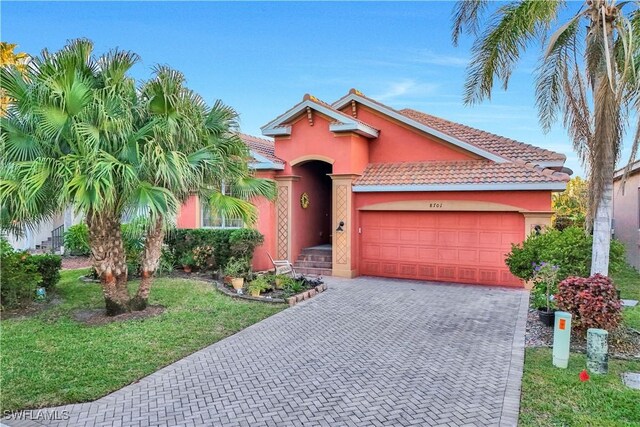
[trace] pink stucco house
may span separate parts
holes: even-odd
[[[624,174],[624,168],[615,172],[614,177],[614,188],[613,201],[614,205],[613,220],[613,224],[614,236],[625,245],[627,261],[636,268],[640,270],[640,159],[630,165],[630,171],[623,188],[622,182],[622,178]]]
[[[564,171],[564,155],[409,109],[395,110],[353,89],[331,105],[309,95],[263,127],[262,132],[266,139],[242,135],[253,156],[252,165],[258,176],[275,180],[278,190],[277,201],[256,200],[260,215],[257,227],[265,236],[265,244],[256,251],[255,269],[270,268],[267,252],[275,258],[295,261],[306,271],[345,277],[365,275],[520,287],[523,283],[510,273],[503,260],[512,243],[520,242],[537,226],[550,225],[552,192],[564,190],[569,177]],[[195,197],[183,206],[178,221],[180,227],[237,226],[232,220],[210,219]]]

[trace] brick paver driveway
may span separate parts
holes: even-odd
[[[162,425],[173,426],[275,426],[478,425],[515,425],[517,420],[527,303],[527,295],[524,291],[474,286],[435,284],[371,278],[348,280],[328,278],[330,290],[309,301],[284,311],[95,402],[48,409],[50,414],[61,416],[67,411],[71,418],[62,422],[41,422],[45,425],[100,426]],[[19,425],[15,421],[3,420],[7,425]]]

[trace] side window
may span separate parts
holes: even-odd
[[[201,203],[201,226],[205,228],[226,228],[230,229],[241,228],[244,226],[242,219],[212,213],[209,207],[206,203]],[[222,186],[222,194],[227,195],[231,195],[230,187],[223,183]]]

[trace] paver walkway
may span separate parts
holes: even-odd
[[[135,383],[94,402],[47,409],[45,414],[32,411],[31,418],[40,417],[39,425],[106,426],[363,426],[516,425],[522,373],[527,296],[525,291],[474,286],[435,284],[373,278],[344,279],[328,278],[329,290],[309,301],[286,310],[171,365]],[[7,425],[37,425],[13,420],[2,420]],[[68,420],[43,421],[45,415],[63,418],[68,414]]]

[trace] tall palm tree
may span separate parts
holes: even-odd
[[[74,40],[58,52],[52,54],[45,50],[40,57],[34,58],[23,74],[14,67],[0,67],[0,86],[12,99],[5,117],[0,120],[0,203],[15,229],[35,226],[70,206],[84,213],[89,230],[92,263],[101,280],[107,313],[112,315],[145,307],[163,236],[165,223],[174,217],[180,204],[188,195],[209,187],[226,174],[234,175],[227,166],[235,164],[220,155],[220,146],[226,146],[231,123],[215,118],[223,116],[228,109],[219,103],[210,108],[195,94],[184,87],[181,74],[166,68],[157,68],[153,79],[138,89],[127,73],[139,58],[135,53],[115,50],[97,58],[92,55],[93,45],[89,40]],[[148,225],[145,242],[143,280],[137,295],[132,298],[127,289],[128,270],[121,232],[122,217],[126,216],[146,217]]]
[[[638,82],[640,18],[637,3],[612,0],[586,0],[569,20],[559,23],[561,11],[574,4],[558,1],[522,0],[496,6],[485,0],[458,1],[454,9],[453,40],[455,45],[463,32],[475,37],[465,88],[465,103],[472,104],[490,98],[495,79],[506,89],[513,70],[521,55],[532,42],[539,41],[545,46],[537,72],[536,99],[541,125],[547,132],[560,114],[577,153],[588,171],[590,199],[587,224],[594,234],[591,273],[608,274],[613,192],[612,182],[615,165],[620,156],[629,109],[638,107]],[[640,135],[637,123],[631,150],[631,160],[637,155]],[[491,7],[493,11],[488,22],[482,19]]]

